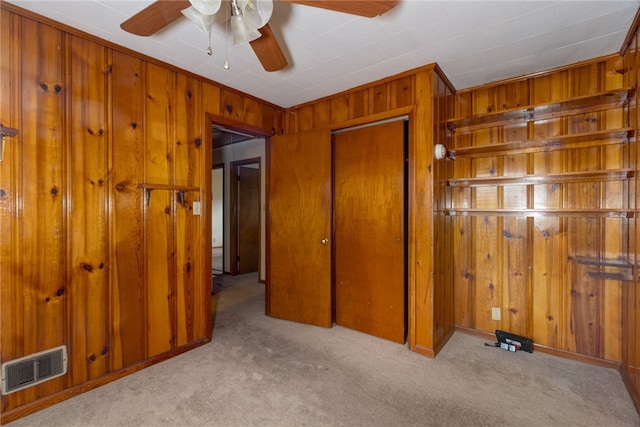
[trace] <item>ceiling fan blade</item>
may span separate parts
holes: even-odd
[[[267,23],[263,27],[258,30],[262,36],[256,40],[249,42],[264,69],[269,72],[281,70],[287,66],[287,61],[271,29]]]
[[[183,16],[181,10],[187,8],[191,5],[189,0],[158,0],[150,5],[122,23],[120,27],[124,30],[130,33],[141,36],[149,36],[154,34],[166,26]]]
[[[280,0],[286,2],[311,6],[360,16],[372,18],[382,14],[390,10],[398,4],[400,0]]]

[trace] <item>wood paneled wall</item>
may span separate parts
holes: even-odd
[[[294,133],[323,128],[338,129],[409,114],[409,326],[408,335],[409,345],[412,350],[432,356],[442,347],[453,331],[453,294],[451,290],[449,267],[435,263],[434,245],[442,255],[450,256],[452,249],[444,235],[437,231],[448,219],[439,213],[437,221],[433,207],[439,203],[440,192],[434,191],[434,176],[446,173],[446,164],[435,166],[433,156],[434,141],[443,141],[447,138],[445,123],[453,108],[453,89],[437,66],[431,65],[414,70],[287,110],[285,133]]]
[[[1,363],[64,344],[68,347],[69,374],[2,397],[2,422],[6,422],[211,340],[210,288],[211,284],[210,229],[211,121],[246,127],[267,136],[281,131],[284,113],[281,109],[82,34],[2,2],[0,18],[0,125],[18,129],[18,136],[6,138],[4,159],[0,164],[0,282]],[[195,216],[192,211],[193,202],[201,201],[203,215]]]
[[[631,190],[635,196],[634,200],[636,216],[630,221],[628,235],[630,252],[635,253],[635,267],[634,272],[636,279],[635,283],[630,283],[622,288],[622,340],[621,344],[622,360],[621,372],[623,379],[639,412],[640,410],[640,220],[638,213],[640,209],[640,176],[636,173],[634,184]],[[640,79],[640,41],[639,26],[640,15],[637,15],[629,35],[628,45],[623,46],[624,56],[624,86],[638,89],[638,83]],[[637,101],[631,105],[629,115],[629,125],[634,128],[637,136],[640,129],[640,112]],[[640,162],[640,148],[636,145],[635,152],[631,154],[630,164],[636,164],[636,172],[638,171]]]
[[[586,360],[620,362],[622,358],[623,295],[637,284],[637,267],[631,267],[638,255],[633,236],[638,212],[636,203],[638,167],[636,139],[628,134],[603,137],[594,135],[629,127],[629,102],[622,101],[607,108],[598,108],[615,96],[587,97],[618,90],[629,84],[621,57],[615,55],[529,78],[519,79],[456,93],[456,117],[480,117],[484,115],[529,106],[535,108],[551,103],[573,100],[576,109],[537,121],[528,119],[491,126],[469,127],[454,131],[453,150],[463,154],[454,159],[451,186],[452,237],[455,254],[453,275],[456,324],[461,328],[491,333],[499,329],[530,337],[540,346]],[[501,320],[492,320],[492,307],[501,309]],[[537,146],[537,141],[546,138],[547,143]]]

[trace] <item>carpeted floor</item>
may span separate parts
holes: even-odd
[[[409,351],[406,347],[339,327],[323,329],[265,317],[263,285],[257,283],[257,274],[237,277],[221,276],[214,280],[214,338],[211,343],[12,423],[11,427],[34,426],[440,426],[640,426],[640,419],[617,372],[540,353],[512,353],[484,346],[484,340],[457,333],[434,360]]]

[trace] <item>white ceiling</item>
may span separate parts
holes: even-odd
[[[213,56],[206,55],[208,37],[184,17],[151,37],[134,36],[120,29],[119,24],[149,4],[154,0],[9,0],[14,4],[117,44],[134,50],[286,108],[336,93],[366,83],[424,65],[436,62],[458,90],[507,78],[549,69],[619,51],[640,4],[640,0],[564,1],[513,0],[509,1],[465,1],[403,0],[392,10],[377,18],[364,18],[315,8],[276,1],[270,24],[289,63],[285,70],[269,73],[263,70],[249,45],[227,45],[231,70],[223,69],[226,42],[224,19],[218,22],[212,36]]]

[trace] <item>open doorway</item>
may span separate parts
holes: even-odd
[[[265,202],[265,173],[263,165],[265,161],[265,137],[225,126],[213,124],[213,165],[223,167],[223,179],[217,178],[224,184],[222,203],[223,219],[222,232],[222,270],[224,274],[232,276],[256,271],[258,281],[265,283],[265,230],[264,206]],[[217,173],[215,168],[212,173]]]

